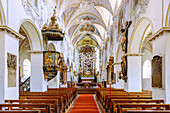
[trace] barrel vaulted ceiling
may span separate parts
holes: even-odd
[[[93,46],[99,46],[100,49],[102,45],[102,41],[104,41],[105,35],[112,21],[112,17],[115,6],[117,0],[56,0],[57,8],[59,12],[59,16],[64,20],[62,20],[64,25],[65,31],[67,32],[70,39],[74,47],[87,45],[91,44]]]

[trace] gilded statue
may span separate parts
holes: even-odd
[[[124,75],[122,76],[127,76],[127,67],[126,56],[125,56],[120,59],[122,59],[121,66],[121,73]]]

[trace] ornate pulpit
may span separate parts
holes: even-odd
[[[62,54],[56,51],[47,51],[48,40],[49,41],[62,41],[64,37],[65,33],[63,33],[56,21],[57,21],[57,17],[55,16],[56,14],[56,9],[54,9],[54,13],[50,20],[51,20],[48,26],[46,25],[45,24],[42,30],[41,29],[43,36],[43,44],[45,52],[44,50],[43,53],[43,67],[45,79],[47,79],[47,81],[51,80],[53,78],[57,75],[57,71],[61,69],[62,68],[63,60],[64,62]]]
[[[45,79],[47,79],[47,81],[51,80],[53,78],[57,75],[57,71],[61,68],[61,65],[62,59],[59,52],[53,51],[43,51],[43,68]]]

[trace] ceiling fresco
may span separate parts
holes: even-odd
[[[64,20],[64,25],[66,32],[67,32],[70,39],[70,40],[74,46],[75,47],[82,45],[89,45],[91,44],[96,47],[100,45],[102,46],[102,43],[105,37],[104,35],[108,30],[110,26],[109,26],[112,20],[113,19],[109,19],[113,16],[113,12],[115,8],[116,0],[56,0],[57,7],[59,12],[59,14]],[[86,34],[88,34],[94,38],[87,39]]]

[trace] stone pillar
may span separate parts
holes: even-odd
[[[41,51],[37,52],[39,51],[30,51],[31,53],[31,74],[30,87],[30,91],[33,92],[43,92],[47,90],[47,84],[44,78],[43,67],[43,53]]]
[[[107,84],[110,84],[111,82],[111,66],[107,65],[107,69],[106,67],[107,73]]]
[[[48,81],[48,88],[59,88],[60,75],[60,71],[58,71],[56,76],[54,77],[56,78],[51,79],[53,80]]]
[[[70,81],[71,83],[71,72],[69,71],[67,71],[67,81]]]
[[[59,88],[60,82],[60,71],[59,69],[56,79],[56,88]]]
[[[166,60],[165,66],[163,65],[165,67],[162,67],[163,71],[165,68],[165,93],[166,97],[165,100],[166,104],[170,104],[170,29],[168,33],[167,31],[165,34],[166,38],[166,46],[165,51],[166,49],[166,53],[165,62]]]
[[[13,34],[11,33],[14,32],[9,30],[10,29],[6,29],[4,26],[4,30],[3,28],[2,32],[0,28],[0,103],[4,103],[6,99],[18,99],[19,95],[19,72],[18,74],[19,66],[19,38],[21,37],[17,36],[20,34]],[[9,33],[8,32],[8,31],[11,31]],[[8,34],[10,33],[12,34]]]
[[[114,71],[116,74],[116,83],[114,87],[116,88],[123,89],[124,89],[124,80],[120,79],[119,78],[119,74],[121,71],[121,63],[114,63]]]
[[[127,57],[127,74],[128,78],[127,79],[127,83],[125,83],[125,90],[128,92],[141,92],[142,90],[142,85],[141,78],[142,80],[141,75],[141,58],[140,54],[132,54],[128,56]]]
[[[165,29],[159,31],[158,34],[153,37],[153,42],[152,40],[153,48],[153,56],[158,55],[162,57],[162,88],[156,87],[152,87],[152,95],[153,99],[164,99],[166,104],[170,104],[170,94],[169,96],[170,92],[170,50],[169,52],[170,48],[170,30],[165,28]]]

